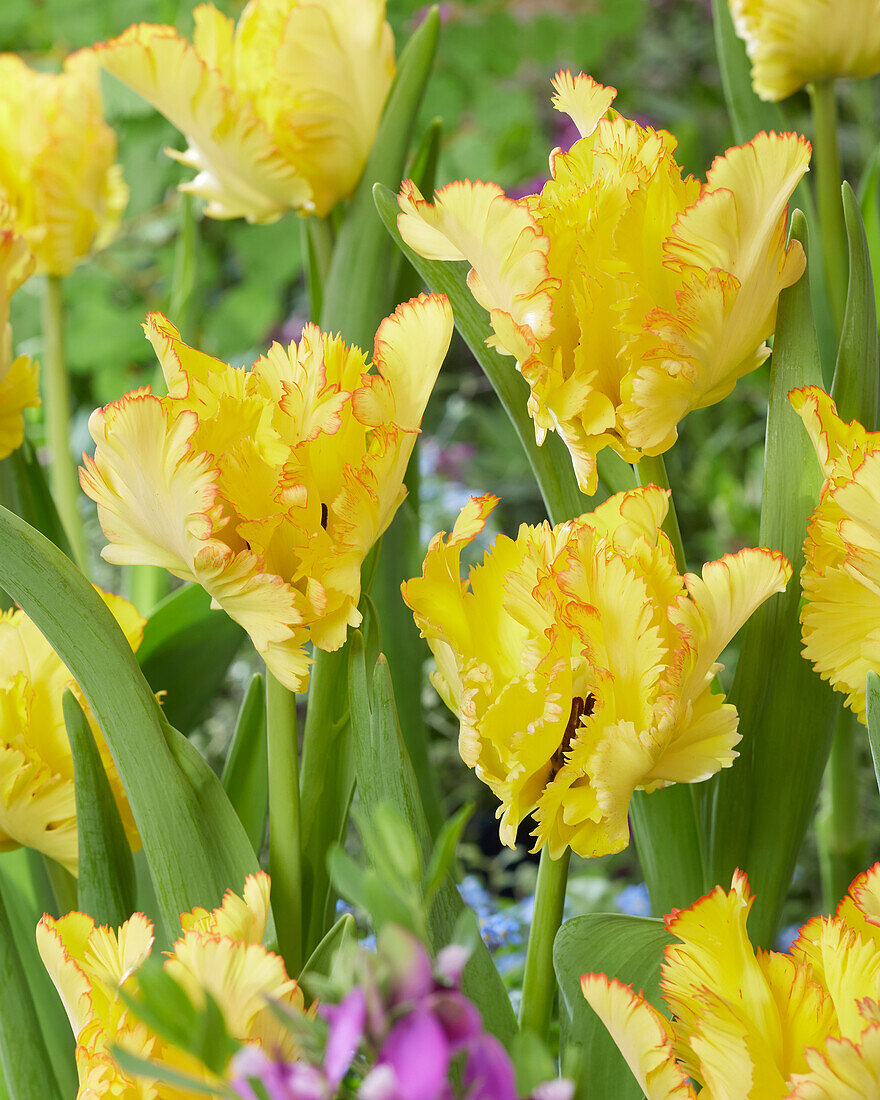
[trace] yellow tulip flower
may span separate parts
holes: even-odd
[[[744,873],[736,871],[729,894],[719,887],[689,908],[666,917],[667,928],[680,942],[666,948],[662,968],[661,992],[671,1019],[625,985],[602,974],[585,974],[581,981],[584,996],[612,1035],[648,1100],[728,1100],[733,1097],[755,1100],[874,1100],[880,1087],[880,1005],[878,1001],[880,966],[880,868],[879,864],[857,877],[833,917],[816,917],[803,926],[790,954],[754,950],[747,937],[746,920],[753,901]]]
[[[677,437],[676,425],[689,411],[717,403],[770,354],[764,341],[774,330],[778,294],[802,275],[806,259],[798,241],[785,246],[787,200],[809,164],[810,144],[793,134],[762,134],[715,160],[704,184],[682,174],[674,159],[675,139],[666,132],[643,127],[608,110],[617,92],[586,77],[560,73],[555,79],[554,107],[572,117],[582,137],[569,151],[551,154],[551,178],[540,194],[514,202],[493,183],[455,182],[439,190],[430,205],[409,180],[400,191],[399,229],[408,246],[431,260],[466,260],[473,267],[467,280],[474,297],[489,313],[495,347],[512,357],[530,387],[529,409],[539,445],[548,430],[558,431],[569,449],[582,491],[596,491],[596,452],[610,445],[628,462],[667,451]]]
[[[108,545],[101,553],[111,563],[162,565],[180,578],[201,583],[218,605],[245,628],[272,673],[290,690],[304,690],[308,680],[307,642],[330,651],[342,646],[349,626],[359,625],[360,568],[367,553],[391,521],[405,494],[403,478],[427,400],[451,339],[452,315],[444,297],[423,296],[399,307],[376,333],[372,374],[362,351],[307,325],[299,344],[275,345],[248,370],[234,368],[184,344],[175,328],[163,317],[152,314],[144,328],[160,359],[169,390],[165,398],[140,389],[93,415],[89,427],[97,446],[94,459],[84,458],[82,488],[95,502]]]
[[[12,294],[31,274],[35,261],[23,237],[13,229],[11,208],[0,204],[0,459],[5,458],[22,444],[24,436],[23,408],[40,406],[37,364],[27,356],[14,357],[11,325],[9,321],[9,307]]]
[[[166,153],[197,172],[196,178],[180,187],[207,200],[206,213],[215,218],[245,217],[250,222],[271,222],[291,208],[324,216],[339,200],[349,196],[359,180],[374,139],[395,68],[393,35],[385,17],[385,0],[250,0],[237,25],[208,2],[195,7],[192,44],[170,26],[136,24],[111,42],[94,47],[100,64],[148,101],[184,134],[189,144],[183,155],[167,148]]]
[[[70,689],[77,697],[89,721],[131,846],[136,850],[141,844],[120,779],[106,744],[86,702],[68,669],[25,613],[17,609],[0,614],[0,808],[0,852],[23,846],[43,852],[76,876],[78,868],[78,847],[73,762],[64,719],[62,701],[65,689]],[[134,650],[139,647],[145,623],[132,604],[122,598],[98,590]]]
[[[37,943],[43,961],[63,1001],[76,1039],[76,1057],[80,1083],[78,1097],[93,1100],[106,1096],[129,1100],[149,1096],[157,1100],[189,1100],[201,1094],[141,1078],[134,1082],[120,1069],[110,1053],[113,1044],[213,1084],[196,1060],[166,1042],[137,1019],[117,994],[120,988],[130,995],[138,994],[137,970],[151,953],[154,926],[143,914],[134,914],[118,931],[99,925],[84,913],[72,912],[57,920],[44,915],[37,928]],[[277,1019],[269,999],[301,1011],[304,999],[296,982],[288,977],[282,959],[262,946],[269,910],[269,877],[263,872],[247,877],[242,897],[228,891],[221,907],[210,912],[202,909],[181,916],[182,934],[168,954],[163,968],[180,983],[196,1005],[208,992],[218,1004],[230,1035],[250,1045],[263,1046],[291,1058],[298,1054],[287,1029]]]
[[[423,575],[404,584],[403,595],[435,657],[437,669],[432,679],[445,704],[460,718],[460,755],[500,800],[501,840],[512,847],[522,818],[534,811],[536,850],[547,844],[554,859],[568,847],[585,858],[621,850],[629,840],[627,813],[633,792],[706,779],[736,758],[738,713],[711,686],[720,653],[755,608],[787,583],[791,568],[782,556],[764,549],[745,550],[705,565],[701,576],[678,574],[671,545],[661,529],[669,494],[653,485],[615,495],[592,512],[557,527],[522,525],[515,541],[500,535],[482,564],[460,580],[460,553],[482,529],[497,497],[474,497],[462,511],[448,540],[436,535],[425,559]]]
[[[877,525],[880,518],[880,433],[866,431],[857,421],[847,424],[841,420],[830,397],[816,386],[792,391],[790,397],[814,444],[825,479],[820,499],[808,526],[801,582],[805,599],[801,617],[804,656],[812,662],[817,672],[840,692],[846,693],[846,705],[866,724],[866,678],[868,671],[880,669],[880,636],[877,629],[880,602],[880,543],[877,539]]]
[[[11,208],[15,229],[25,237],[40,272],[60,276],[68,274],[83,258],[105,246],[115,234],[129,197],[120,166],[115,162],[117,147],[115,133],[104,121],[99,69],[95,59],[84,52],[68,57],[60,74],[33,71],[15,54],[0,55],[0,200]]]
[[[868,77],[880,71],[880,0],[728,0],[736,31],[745,42],[752,65],[752,82],[756,93],[764,100],[776,101],[786,98],[809,83],[835,77]]]

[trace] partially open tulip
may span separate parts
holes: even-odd
[[[734,762],[738,713],[712,685],[721,652],[755,608],[786,585],[791,567],[778,553],[747,549],[705,565],[701,575],[679,575],[669,541],[660,528],[668,507],[668,493],[653,485],[615,495],[592,512],[555,528],[522,526],[515,540],[499,535],[483,563],[460,580],[460,557],[498,501],[491,495],[472,499],[462,511],[449,538],[434,537],[421,576],[404,584],[403,595],[435,656],[437,670],[432,679],[447,706],[460,717],[459,748],[463,759],[500,799],[501,841],[513,847],[519,822],[534,811],[536,850],[546,844],[555,859],[567,848],[587,857],[618,851],[629,842],[628,810],[633,791],[702,780]]]
[[[677,437],[677,425],[689,411],[714,404],[730,393],[739,378],[758,367],[770,352],[764,341],[774,331],[778,294],[801,276],[806,261],[799,242],[785,243],[787,201],[809,162],[810,144],[793,134],[762,134],[716,159],[704,184],[682,173],[674,158],[676,141],[669,133],[646,128],[608,109],[617,93],[586,76],[561,73],[554,79],[554,106],[571,117],[582,136],[569,151],[551,154],[551,178],[540,193],[514,202],[493,183],[455,182],[438,191],[431,205],[410,181],[401,188],[398,225],[405,242],[424,258],[470,263],[469,286],[476,300],[488,311],[495,347],[512,357],[530,387],[529,409],[539,444],[548,430],[558,431],[569,449],[582,491],[596,491],[596,452],[609,445],[628,462],[667,451]]]
[[[649,1100],[726,1100],[735,1096],[767,1100],[872,1100],[880,1086],[880,1009],[877,976],[880,971],[880,863],[855,879],[833,917],[817,917],[805,924],[789,955],[768,951],[755,952],[746,934],[746,920],[753,902],[744,873],[735,872],[729,894],[719,887],[689,908],[666,917],[667,928],[680,942],[666,948],[660,989],[670,1015],[665,1015],[631,988],[602,974],[583,975],[582,988],[586,999],[608,1029]]]
[[[114,131],[104,122],[99,66],[90,54],[81,53],[68,57],[60,74],[32,70],[15,54],[0,55],[0,200],[11,208],[14,228],[23,235],[36,259],[38,271],[59,276],[67,275],[83,258],[105,246],[115,234],[129,195],[116,159],[117,145]]]
[[[737,33],[745,42],[752,65],[752,83],[757,94],[764,100],[775,101],[786,98],[809,83],[835,77],[868,77],[880,71],[880,0],[728,0]]]
[[[377,330],[372,372],[363,351],[307,325],[298,344],[275,345],[248,370],[233,368],[183,343],[176,329],[163,316],[151,315],[145,327],[165,372],[169,395],[160,397],[142,389],[93,414],[89,427],[98,448],[81,473],[82,488],[97,504],[99,517],[109,544],[101,553],[109,562],[162,565],[180,578],[202,584],[217,604],[245,628],[272,673],[290,690],[303,690],[308,680],[308,642],[327,651],[342,646],[349,626],[359,625],[360,569],[366,555],[390,522],[406,494],[403,479],[425,406],[451,338],[452,315],[445,297],[423,296],[399,307]]]
[[[102,66],[146,99],[184,134],[189,144],[184,153],[165,151],[198,173],[194,179],[180,187],[207,200],[206,214],[216,218],[243,217],[252,222],[270,222],[292,208],[323,215],[354,190],[371,149],[395,68],[393,35],[385,17],[385,0],[250,0],[237,25],[208,2],[194,9],[195,26],[192,44],[170,26],[136,24],[119,37],[94,49]]]
[[[13,337],[9,316],[10,299],[15,290],[27,279],[34,267],[34,258],[25,241],[13,228],[11,207],[0,205],[0,459],[4,458],[21,445],[24,437],[23,408],[40,406],[37,364],[26,355],[13,356]]]
[[[0,614],[0,852],[23,846],[42,852],[76,875],[78,867],[78,846],[73,761],[63,714],[63,695],[66,688],[75,693],[88,719],[130,842],[135,849],[141,845],[122,785],[106,744],[86,702],[68,669],[25,613],[17,609]],[[117,596],[100,592],[134,651],[139,647],[145,622],[131,603]]]
[[[849,424],[842,421],[831,398],[816,386],[794,391],[789,395],[814,444],[825,479],[819,503],[808,525],[801,581],[805,600],[801,614],[804,654],[818,673],[846,696],[845,702],[864,725],[866,718],[866,678],[868,671],[880,669],[880,543],[877,532],[880,521],[880,433],[866,431],[856,420]]]
[[[176,1088],[140,1077],[135,1082],[120,1069],[110,1052],[114,1044],[205,1082],[212,1080],[196,1060],[151,1031],[121,999],[120,988],[133,997],[138,991],[138,970],[150,954],[153,943],[153,924],[138,912],[117,930],[95,924],[87,914],[72,912],[57,920],[44,915],[37,928],[37,942],[41,957],[63,1001],[75,1036],[81,1100],[110,1096],[128,1099],[149,1096],[159,1100],[188,1100],[204,1094]],[[270,1002],[302,1010],[304,998],[296,982],[288,977],[282,959],[262,946],[269,910],[269,877],[263,872],[247,877],[242,897],[228,891],[221,907],[213,911],[199,910],[181,916],[181,934],[163,964],[195,1004],[209,992],[220,1009],[230,1036],[244,1043],[296,1057],[297,1048],[290,1034],[280,1022]]]

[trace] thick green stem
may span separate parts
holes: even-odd
[[[60,916],[79,909],[77,880],[72,874],[59,864],[49,857],[44,857],[44,864]]]
[[[533,919],[529,935],[519,1022],[521,1031],[530,1031],[546,1040],[552,1016],[556,986],[552,957],[554,940],[562,920],[571,850],[567,848],[558,860],[551,859],[546,845],[541,853],[536,890]]]
[[[324,290],[333,254],[334,242],[333,230],[329,219],[311,216],[302,220],[302,238],[304,247],[307,284],[311,319],[316,323],[320,323],[324,302]]]
[[[279,683],[267,669],[266,680],[267,727],[269,772],[269,870],[272,882],[271,895],[280,951],[290,975],[298,974],[303,963],[302,919],[302,883],[300,801],[296,709],[295,695]]]
[[[826,79],[810,85],[814,135],[813,167],[815,172],[822,249],[828,290],[836,329],[840,333],[844,315],[848,278],[848,256],[841,193],[841,174],[838,144],[837,121],[837,107],[834,82]]]
[[[640,486],[653,484],[667,490],[671,490],[664,460],[662,454],[657,456],[644,456],[633,468]],[[686,568],[686,562],[683,544],[673,497],[670,492],[668,512],[662,528],[670,539],[679,571],[684,572]]]
[[[834,911],[838,903],[847,892],[852,881],[864,868],[866,845],[860,828],[858,746],[855,718],[845,707],[840,713],[833,739],[824,777],[823,804],[817,820],[817,837],[822,885],[823,909],[828,912]]]
[[[50,481],[57,509],[70,544],[74,560],[83,573],[87,574],[87,551],[82,519],[78,506],[79,483],[70,445],[70,427],[71,393],[64,357],[63,340],[63,301],[62,282],[59,276],[50,275],[46,277],[43,306],[44,354],[42,368],[42,381],[47,439],[50,452]]]
[[[311,675],[303,740],[301,784],[303,855],[303,903],[306,953],[314,949],[328,929],[331,907],[331,888],[326,860],[329,847],[342,838],[353,792],[354,774],[347,715],[348,710],[347,689],[348,642],[334,653],[316,650]]]

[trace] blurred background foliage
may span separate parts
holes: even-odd
[[[440,116],[445,127],[437,184],[462,177],[492,179],[511,192],[524,195],[539,189],[547,173],[548,152],[577,136],[550,106],[550,77],[560,69],[582,70],[619,90],[615,107],[641,122],[672,131],[679,140],[678,158],[685,170],[700,176],[733,141],[721,90],[708,0],[459,0],[439,3],[444,24],[437,64],[425,101],[421,129]],[[119,136],[119,154],[131,195],[122,231],[111,247],[65,280],[68,358],[77,400],[76,449],[90,446],[86,423],[90,411],[151,380],[156,360],[140,329],[147,311],[167,311],[189,341],[232,363],[250,364],[273,339],[296,339],[307,314],[299,218],[292,213],[271,227],[198,219],[196,287],[182,317],[169,311],[183,200],[174,188],[186,171],[162,154],[164,146],[182,147],[182,138],[156,111],[111,78],[104,78],[107,115]],[[449,529],[467,495],[491,490],[503,499],[487,535],[544,519],[542,506],[512,428],[466,348],[456,339],[429,406],[422,441],[422,532],[425,543],[436,530]],[[691,566],[757,542],[767,378],[767,366],[740,382],[730,399],[687,418],[682,439],[666,458]],[[0,50],[17,52],[37,67],[58,68],[68,52],[114,36],[136,21],[171,23],[191,32],[193,0],[1,0]],[[453,809],[469,798],[481,807],[468,835],[470,864],[488,880],[492,895],[528,896],[533,886],[534,868],[518,853],[498,852],[490,797],[457,760],[455,723],[427,686],[425,700],[438,768]],[[856,184],[879,141],[876,81],[842,82],[842,159],[847,176]],[[632,851],[575,870],[572,889],[581,910],[604,906],[621,885],[639,878]],[[18,350],[41,356],[40,287],[32,278],[13,299],[13,323]],[[218,710],[195,737],[218,760],[248,668],[243,667]],[[426,8],[415,0],[387,0],[399,50]],[[795,884],[792,921],[815,906],[813,855]],[[804,95],[785,104],[791,128],[809,133]],[[498,943],[518,945],[520,917],[511,914]],[[244,5],[234,0],[217,0],[217,7],[235,17]],[[40,444],[40,413],[35,409],[28,432]],[[90,532],[97,547],[101,535],[92,516]],[[641,895],[625,903],[631,908],[645,903]],[[510,980],[516,982],[515,950]]]

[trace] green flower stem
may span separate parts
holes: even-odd
[[[824,778],[823,805],[817,820],[817,838],[822,886],[823,910],[832,911],[847,892],[852,881],[864,868],[866,845],[860,829],[858,745],[856,720],[848,709],[842,708],[833,738]]]
[[[554,941],[562,920],[571,850],[567,848],[558,860],[551,859],[546,845],[541,852],[536,891],[534,914],[529,935],[519,1022],[521,1032],[529,1031],[546,1040],[551,1020],[557,984],[555,978],[552,958]]]
[[[315,651],[311,674],[303,739],[301,776],[304,940],[306,956],[318,945],[329,927],[331,885],[327,868],[327,853],[331,845],[341,840],[347,819],[353,784],[353,763],[347,717],[348,710],[347,691],[348,641],[336,652]]]
[[[333,255],[334,245],[334,234],[330,221],[326,218],[312,216],[302,219],[302,239],[311,318],[316,324],[320,323],[324,302],[324,291]]]
[[[814,136],[813,166],[816,173],[817,202],[819,214],[821,242],[828,290],[836,329],[840,332],[844,315],[848,278],[848,258],[841,192],[841,175],[838,145],[837,120],[837,107],[834,82],[830,79],[813,83],[809,89],[812,109]]]
[[[266,679],[267,731],[269,771],[269,871],[272,881],[271,896],[280,952],[290,975],[298,975],[303,959],[302,928],[302,884],[301,835],[296,703],[295,695],[279,683],[267,669]]]
[[[645,456],[633,467],[639,485],[653,484],[669,491],[670,487],[664,460],[662,454],[657,456]],[[685,572],[686,562],[682,538],[678,522],[674,501],[670,493],[668,513],[663,524],[663,530],[670,539],[675,556],[676,564],[680,572]]]
[[[59,915],[78,910],[78,887],[76,878],[62,866],[49,857],[44,857],[44,865],[51,887]]]
[[[83,573],[87,575],[87,550],[82,520],[78,506],[79,486],[75,463],[70,448],[70,419],[71,391],[64,359],[63,340],[63,299],[62,282],[59,276],[50,275],[46,277],[43,304],[44,360],[42,366],[42,374],[47,440],[50,451],[50,481],[57,508],[71,547],[74,561]]]
[[[702,835],[699,825],[699,800],[693,787],[676,784],[650,794],[636,791],[631,804],[631,821],[636,844],[655,916],[665,915],[674,907],[686,907],[703,894],[702,873],[703,860]],[[670,489],[664,458],[660,456],[645,456],[633,468],[640,485],[654,484],[666,490]],[[668,513],[662,526],[672,545],[678,570],[683,573],[686,569],[686,560],[673,497],[670,492]],[[670,835],[677,839],[672,850],[668,842]]]

